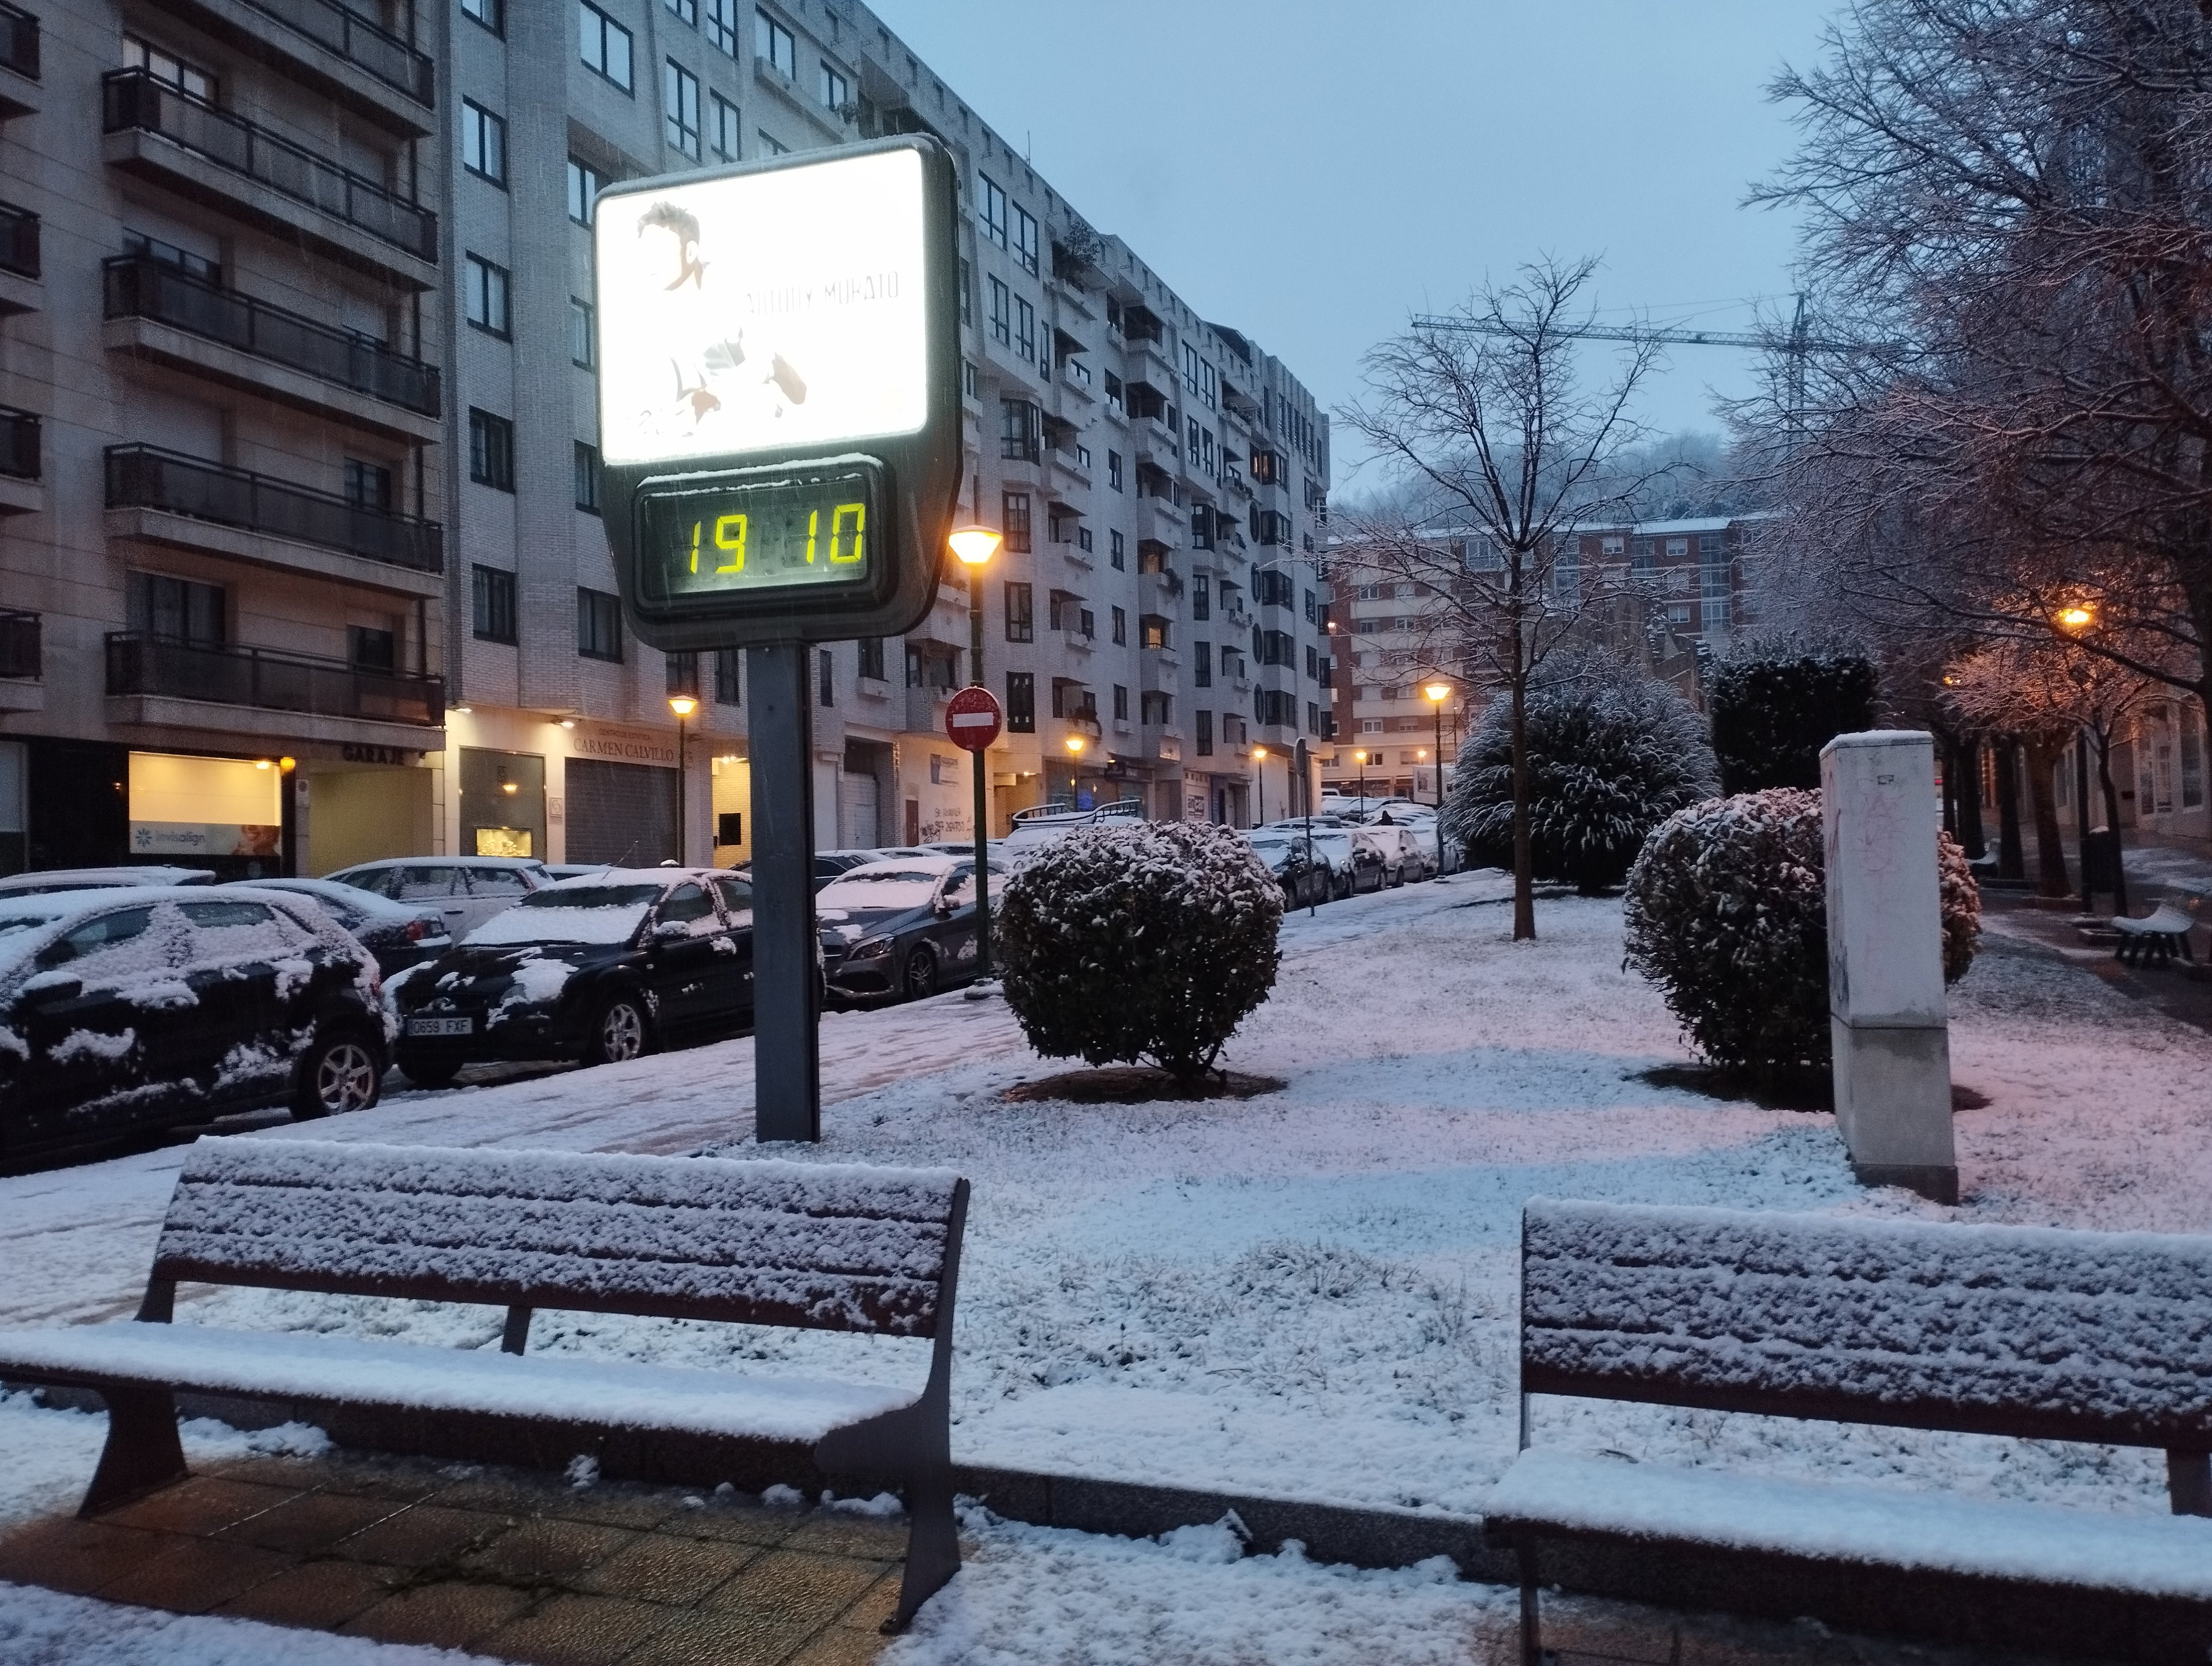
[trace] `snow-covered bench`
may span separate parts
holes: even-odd
[[[823,1471],[903,1477],[911,1525],[902,1593],[893,1625],[901,1626],[960,1566],[950,1488],[949,1391],[954,1295],[969,1184],[946,1170],[226,1139],[192,1147],[173,1192],[137,1320],[0,1333],[0,1377],[96,1389],[109,1405],[111,1430],[82,1513],[94,1514],[185,1475],[172,1393],[223,1394],[459,1416],[465,1431],[495,1423],[543,1432],[544,1461],[565,1462],[579,1430],[605,1450],[636,1452],[659,1439],[809,1442]],[[934,1352],[923,1389],[524,1354],[533,1310],[539,1308],[931,1338]],[[300,1332],[248,1332],[170,1322],[180,1281],[505,1305],[501,1351],[450,1349]]]
[[[2118,936],[2115,949],[2116,957],[2125,964],[2140,965],[2152,960],[2163,961],[2172,958],[2177,952],[2185,959],[2194,961],[2189,934],[2195,922],[2190,915],[2170,903],[2161,903],[2148,915],[2140,919],[2115,915],[2109,923]]]
[[[1818,1618],[1852,1629],[1908,1633],[2041,1653],[2205,1662],[2212,1622],[2212,1239],[1534,1200],[1523,1211],[1521,1341],[1522,1451],[1488,1501],[1485,1531],[1519,1559],[1524,1658],[1540,1660],[1540,1588],[1551,1584],[1668,1604]],[[2131,1516],[1965,1497],[1938,1474],[1923,1492],[1675,1467],[1528,1447],[1528,1395],[1540,1394],[2047,1440],[2165,1449],[2171,1516]]]

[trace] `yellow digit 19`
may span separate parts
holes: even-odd
[[[853,564],[861,562],[864,557],[865,526],[865,503],[848,503],[836,506],[833,511],[832,533],[830,550],[830,563],[834,564]],[[840,555],[840,539],[849,515],[851,521],[852,540],[850,555]]]
[[[744,570],[748,526],[747,516],[742,514],[722,515],[715,522],[714,540],[717,548],[730,554],[730,559],[716,567],[716,573],[739,573]]]

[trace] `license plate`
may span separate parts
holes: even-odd
[[[407,1021],[406,1032],[410,1037],[457,1037],[468,1036],[473,1032],[474,1022],[472,1016],[452,1017],[411,1018]]]

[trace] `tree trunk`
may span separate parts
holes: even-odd
[[[1966,855],[1972,860],[1981,860],[1986,854],[1986,843],[1981,812],[1981,795],[1978,742],[1964,739],[1956,745],[1960,774],[1959,792],[1960,840]]]
[[[2048,897],[2065,897],[2071,891],[2056,802],[2054,780],[2064,750],[2063,739],[2046,736],[2031,739],[2024,746],[2038,854],[2038,894]]]
[[[1943,781],[1941,806],[1942,830],[1956,839],[1960,832],[1959,820],[1960,749],[1955,740],[1946,738],[1942,742],[1943,751]]]
[[[2019,790],[2016,743],[2008,737],[1994,744],[1995,770],[2000,824],[1997,877],[2005,879],[2025,879],[2026,873],[2019,806]]]
[[[2095,733],[2098,772],[2110,837],[2113,865],[2112,873],[2114,910],[2119,915],[2129,912],[2120,837],[2119,801],[2117,787],[2111,772],[2112,739],[2109,731],[2100,730]]]
[[[1513,831],[1514,868],[1513,939],[1533,939],[1536,935],[1533,907],[1533,849],[1529,818],[1529,788],[1525,727],[1527,674],[1518,665],[1518,645],[1516,641],[1516,669],[1511,691],[1512,707],[1510,721],[1514,805]]]

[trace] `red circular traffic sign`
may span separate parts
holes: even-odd
[[[948,702],[945,722],[948,736],[956,745],[979,754],[988,749],[1001,733],[1004,721],[999,702],[988,689],[972,685],[956,691]]]

